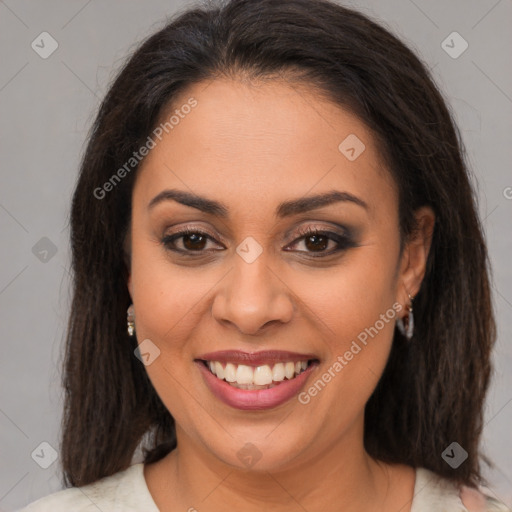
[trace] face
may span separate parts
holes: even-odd
[[[277,80],[256,86],[223,79],[190,87],[172,106],[182,114],[142,162],[133,191],[130,241],[131,265],[128,285],[135,309],[136,337],[149,349],[151,361],[145,368],[156,390],[177,423],[178,446],[189,444],[213,458],[240,467],[248,466],[245,456],[261,457],[257,468],[271,470],[293,466],[354,438],[361,445],[364,407],[381,375],[389,355],[396,319],[404,315],[407,296],[404,287],[413,295],[415,284],[399,251],[398,200],[396,186],[382,162],[369,130],[356,117],[317,96],[313,90]],[[179,108],[196,100],[194,108]]]

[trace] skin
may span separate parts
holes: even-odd
[[[214,512],[236,507],[248,512],[266,509],[277,511],[409,511],[415,480],[414,468],[374,461],[363,447],[364,408],[385,367],[392,343],[395,319],[387,323],[323,390],[304,405],[294,398],[268,411],[243,411],[229,407],[212,396],[193,360],[205,352],[227,349],[254,351],[273,349],[316,354],[320,363],[305,388],[317,380],[364,330],[375,323],[396,301],[403,306],[398,316],[404,316],[410,296],[417,294],[424,275],[435,216],[428,207],[417,211],[419,230],[400,256],[397,189],[376,148],[371,132],[356,116],[322,98],[311,88],[278,80],[255,84],[223,78],[189,87],[173,105],[177,108],[193,96],[199,104],[151,150],[141,165],[133,191],[131,230],[126,244],[130,255],[129,289],[134,305],[138,343],[148,338],[160,349],[160,356],[145,368],[153,385],[177,423],[178,448],[159,462],[144,467],[145,480],[157,506],[164,511],[194,509]],[[366,202],[367,208],[345,201],[280,220],[274,213],[280,202],[333,190],[346,191]],[[172,188],[192,192],[226,204],[230,214],[226,220],[170,200],[148,209],[149,201],[163,190]],[[161,239],[188,226],[205,231],[211,238],[197,259],[168,250]],[[310,227],[344,234],[336,224],[349,227],[357,245],[328,256],[314,258],[315,254],[328,253],[338,245],[333,240],[319,250],[299,236],[298,229]],[[349,134],[355,134],[367,147],[355,161],[349,161],[337,148]],[[236,253],[237,246],[249,235],[263,248],[259,257],[249,264]],[[261,458],[247,469],[236,454],[248,442],[256,446]],[[182,238],[175,243],[181,249],[197,247]]]

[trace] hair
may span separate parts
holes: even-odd
[[[131,220],[131,198],[137,167],[126,175],[104,199],[98,199],[94,193],[140,148],[176,97],[192,85],[207,80],[226,78],[242,80],[287,79],[306,86],[353,113],[372,130],[381,155],[397,186],[401,244],[415,231],[414,212],[426,204],[434,210],[436,221],[425,276],[414,302],[415,332],[410,343],[396,330],[387,366],[365,408],[364,449],[377,460],[426,468],[454,482],[474,486],[485,481],[481,474],[481,460],[491,463],[479,452],[483,421],[483,407],[491,374],[490,357],[495,338],[495,326],[490,291],[488,255],[461,138],[442,96],[420,59],[390,32],[361,13],[326,0],[231,0],[197,6],[177,14],[135,50],[118,74],[100,106],[88,139],[72,201],[70,221],[73,281],[73,295],[66,337],[63,383],[65,399],[62,423],[61,454],[65,486],[82,486],[127,468],[146,434],[150,445],[144,449],[144,463],[156,462],[176,447],[175,423],[151,383],[144,367],[134,355],[138,342],[126,332],[126,311],[131,301],[127,286],[129,267],[123,247]],[[440,455],[455,440],[469,453],[466,461],[457,468],[450,467]]]

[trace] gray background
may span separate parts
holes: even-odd
[[[60,363],[70,295],[68,234],[67,225],[70,199],[88,129],[114,72],[140,40],[164,25],[165,18],[190,3],[177,1],[97,0],[0,1],[0,131],[1,157],[0,218],[0,319],[2,356],[0,360],[0,510],[14,510],[35,499],[61,488],[58,459],[45,470],[36,463],[50,462],[50,449],[39,444],[45,441],[58,450],[62,397],[60,386]],[[478,182],[479,206],[488,241],[494,271],[493,286],[499,336],[494,356],[495,375],[486,410],[484,446],[498,467],[486,473],[493,483],[493,492],[502,500],[512,505],[512,344],[512,274],[511,257],[512,181],[511,164],[512,76],[510,63],[512,0],[394,0],[365,0],[347,3],[375,17],[410,44],[428,64],[457,117],[467,148],[467,158]],[[53,54],[44,60],[30,46],[43,31],[49,32],[59,45]],[[455,30],[470,44],[466,52],[454,59],[441,47],[444,40]],[[462,49],[460,40],[447,40],[453,51]]]

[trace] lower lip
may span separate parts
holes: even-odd
[[[287,401],[299,393],[315,366],[317,366],[317,361],[310,364],[301,374],[290,380],[284,380],[280,383],[269,389],[252,390],[245,390],[234,387],[225,381],[218,378],[208,370],[202,361],[195,361],[198,366],[209,389],[220,400],[230,406],[238,409],[247,410],[263,410],[275,407]]]

